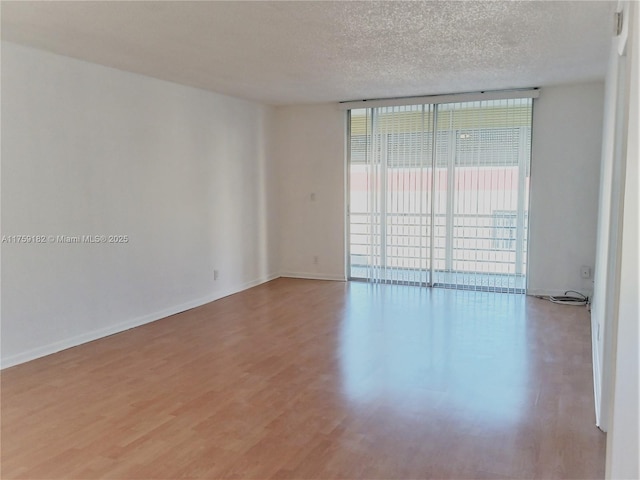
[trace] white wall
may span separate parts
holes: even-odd
[[[528,294],[560,294],[570,289],[590,294],[593,289],[593,281],[581,279],[580,270],[582,264],[594,268],[595,258],[604,92],[604,82],[542,87],[541,96],[534,103],[531,172],[530,217],[528,272]]]
[[[626,72],[628,89],[625,96],[628,107],[628,121],[626,130],[625,175],[621,252],[620,287],[618,302],[617,327],[615,331],[615,355],[613,359],[613,398],[611,404],[611,420],[607,437],[607,460],[606,477],[614,479],[640,479],[640,371],[640,265],[639,250],[640,174],[639,163],[640,151],[638,141],[640,134],[640,4],[628,1],[629,32],[627,47],[628,68]]]
[[[596,259],[594,275],[594,290],[592,298],[591,320],[594,373],[594,385],[596,416],[596,424],[606,432],[608,428],[608,412],[612,386],[611,381],[610,362],[604,363],[605,356],[610,356],[614,344],[612,328],[605,328],[606,320],[617,317],[617,298],[619,293],[620,245],[620,228],[622,220],[622,209],[624,177],[623,136],[627,100],[625,95],[626,69],[626,57],[618,56],[618,43],[612,34],[612,43],[606,81],[601,168],[600,179]]]
[[[280,183],[281,245],[281,268],[283,276],[303,277],[341,280],[345,278],[345,169],[346,113],[338,109],[337,104],[279,107],[276,113],[276,141]],[[313,260],[317,256],[317,265]]]
[[[2,244],[2,367],[18,363],[195,306],[274,277],[278,272],[278,221],[276,208],[275,169],[270,160],[273,108],[79,61],[8,43],[2,43],[2,235],[129,235],[127,244]],[[219,279],[214,282],[213,269],[219,269]]]

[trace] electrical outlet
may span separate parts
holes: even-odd
[[[587,279],[591,278],[591,267],[589,266],[582,266],[580,270],[581,276],[583,279]]]
[[[313,263],[316,265],[318,265],[319,261],[319,257],[317,255],[313,257]]]
[[[219,276],[219,271],[214,269],[213,274],[214,280],[218,280]]]

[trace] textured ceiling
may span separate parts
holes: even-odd
[[[84,60],[226,94],[273,104],[290,104],[435,94],[548,85],[604,78],[615,2],[502,1],[348,2],[183,2],[179,1],[157,2],[16,2],[2,1],[2,38]]]

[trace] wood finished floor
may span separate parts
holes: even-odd
[[[2,479],[120,479],[235,478],[239,479],[420,478],[604,478],[605,436],[594,425],[589,319],[584,307],[558,306],[542,300],[515,295],[336,282],[279,279],[179,315],[2,371],[1,450]]]

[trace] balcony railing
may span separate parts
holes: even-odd
[[[350,254],[351,278],[367,278],[373,274],[384,280],[413,283],[436,283],[460,287],[482,287],[488,289],[524,289],[526,262],[526,220],[520,223],[524,225],[523,235],[518,235],[516,212],[506,211],[496,211],[490,214],[434,214],[433,237],[431,230],[431,215],[416,213],[388,213],[383,217],[378,213],[352,212],[350,222],[351,249]],[[432,265],[431,258],[433,258],[433,282],[429,278]],[[387,235],[380,235],[384,227]]]

